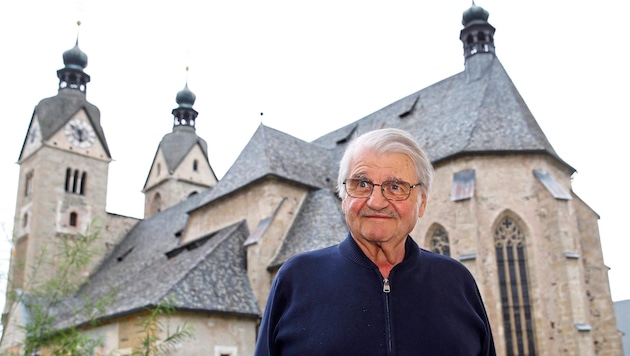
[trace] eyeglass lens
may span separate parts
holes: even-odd
[[[382,192],[385,198],[392,200],[405,200],[410,195],[411,186],[409,183],[402,181],[386,181],[380,184],[375,184],[369,181],[358,179],[347,179],[345,183],[347,193],[351,196],[357,198],[366,198],[371,195],[375,186],[380,186]]]

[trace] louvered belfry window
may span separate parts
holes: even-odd
[[[525,355],[532,356],[536,354],[535,349],[532,317],[528,284],[525,251],[525,236],[521,229],[515,221],[508,217],[504,217],[494,233],[500,291],[501,295],[502,313],[505,332],[506,355]]]

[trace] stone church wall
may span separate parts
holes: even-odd
[[[589,354],[597,349],[604,349],[602,337],[609,334],[610,321],[598,319],[599,310],[606,312],[607,317],[613,316],[611,299],[608,284],[597,233],[597,216],[578,198],[556,199],[533,173],[533,169],[544,169],[566,193],[571,194],[571,170],[550,157],[542,155],[497,155],[462,157],[436,165],[435,178],[425,214],[420,220],[412,235],[424,248],[431,249],[431,234],[437,226],[443,227],[448,235],[451,258],[458,259],[471,270],[478,283],[485,302],[499,352],[505,351],[505,340],[494,237],[494,232],[504,216],[512,219],[523,232],[530,298],[534,324],[535,346],[540,354]],[[453,175],[465,169],[475,170],[474,193],[469,199],[452,201]],[[589,300],[589,289],[597,292],[598,300]],[[590,325],[591,331],[580,331],[577,325]]]

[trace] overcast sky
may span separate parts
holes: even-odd
[[[161,138],[172,130],[172,109],[176,107],[175,95],[187,83],[196,96],[197,133],[208,142],[210,164],[219,178],[225,173],[261,123],[308,141],[371,113],[403,97],[463,70],[464,61],[459,34],[462,14],[472,3],[466,0],[426,0],[210,1],[107,1],[25,0],[0,3],[0,27],[2,83],[0,90],[5,126],[0,132],[0,169],[3,175],[0,190],[0,272],[6,277],[19,171],[16,163],[34,107],[41,99],[57,95],[57,70],[63,67],[62,53],[73,47],[78,34],[80,48],[88,55],[89,63],[85,70],[91,77],[86,98],[101,109],[101,121],[114,161],[110,164],[107,209],[112,213],[142,218],[144,199],[141,190]],[[489,22],[496,28],[495,41],[497,55],[559,156],[578,171],[573,178],[573,191],[600,215],[600,233],[614,301],[630,299],[629,232],[623,227],[629,203],[628,133],[630,72],[628,66],[626,25],[630,2],[617,0],[588,1],[519,1],[479,0],[475,2],[490,12]]]

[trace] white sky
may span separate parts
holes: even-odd
[[[196,96],[197,133],[208,142],[210,162],[219,178],[227,171],[260,123],[309,141],[379,109],[396,100],[463,70],[464,61],[459,36],[462,13],[472,4],[467,0],[427,0],[209,1],[121,1],[22,0],[0,2],[0,32],[2,83],[0,91],[6,126],[0,133],[0,169],[2,176],[0,194],[0,292],[6,280],[18,176],[17,160],[34,107],[41,99],[57,95],[57,70],[63,67],[62,53],[73,47],[78,31],[80,48],[88,55],[89,63],[85,71],[93,77],[86,94],[89,101],[101,109],[101,122],[114,160],[110,165],[107,208],[112,213],[142,217],[144,200],[141,191],[160,139],[172,130],[172,109],[176,107],[175,95],[187,83]],[[624,226],[630,196],[625,178],[629,177],[627,123],[630,116],[626,23],[630,2],[615,0],[590,1],[546,0],[513,1],[477,0],[477,4],[490,12],[489,22],[496,28],[495,45],[500,60],[558,154],[578,171],[573,180],[573,190],[600,215],[600,233],[614,301],[630,299],[630,241]]]

